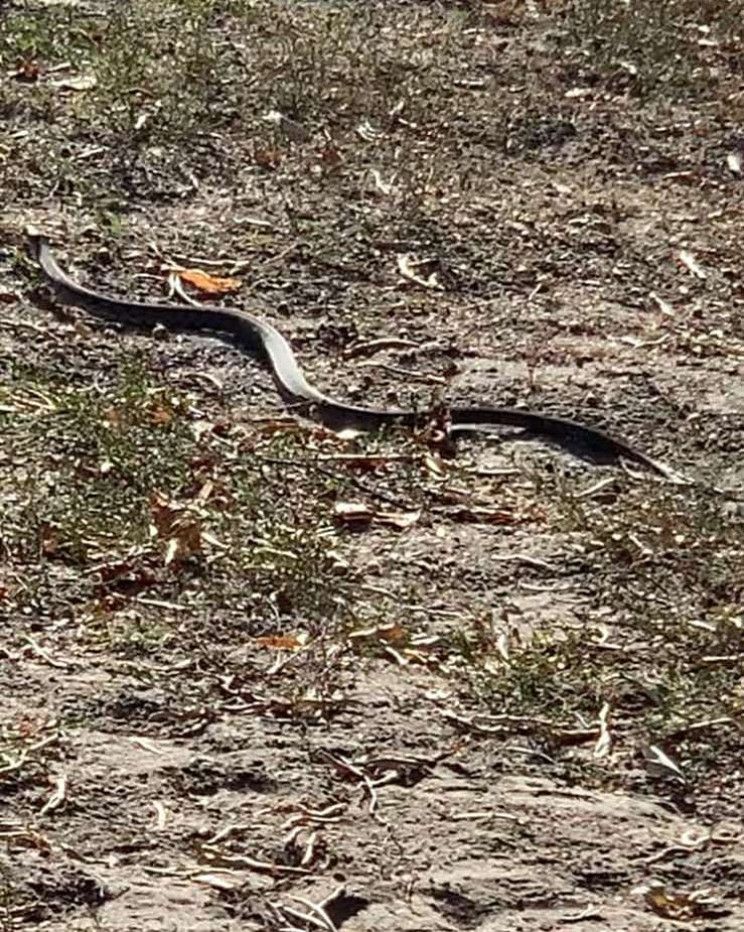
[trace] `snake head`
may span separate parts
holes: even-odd
[[[35,261],[39,262],[41,250],[43,245],[48,244],[48,238],[41,233],[34,226],[28,225],[25,230],[27,239],[26,243],[28,255]]]

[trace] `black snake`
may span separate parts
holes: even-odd
[[[53,257],[48,239],[38,233],[29,233],[29,253],[39,263],[45,279],[61,302],[84,309],[94,316],[143,328],[159,324],[171,330],[186,331],[210,331],[230,335],[242,346],[268,363],[281,396],[290,405],[335,430],[350,428],[369,432],[387,426],[418,427],[430,422],[433,413],[413,410],[364,408],[337,401],[321,393],[308,382],[287,340],[277,329],[264,320],[242,310],[203,305],[195,306],[129,301],[104,296],[75,282],[62,270]],[[446,410],[449,434],[454,435],[506,425],[523,429],[597,461],[614,462],[625,458],[669,479],[674,479],[674,473],[630,445],[599,430],[564,418],[510,407],[453,406]]]

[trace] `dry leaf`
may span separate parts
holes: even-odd
[[[339,524],[356,529],[360,529],[374,523],[393,527],[402,530],[412,526],[420,516],[420,510],[414,510],[405,512],[378,510],[362,503],[346,502],[335,502],[334,507],[334,517]]]
[[[668,316],[674,315],[674,308],[662,298],[654,292],[650,292],[649,297],[655,302],[662,313]]]
[[[424,466],[428,473],[436,477],[440,477],[446,474],[441,458],[435,456],[428,452],[424,454],[423,461]]]
[[[644,900],[657,914],[666,918],[676,920],[683,920],[699,918],[718,914],[720,912],[715,909],[707,891],[700,891],[691,893],[673,892],[662,886],[654,886],[644,892]]]
[[[593,756],[596,758],[606,757],[610,750],[611,744],[611,737],[609,729],[609,722],[610,706],[608,703],[604,703],[599,713],[598,720],[599,720],[600,734],[593,750]]]
[[[44,556],[52,556],[56,554],[59,548],[59,530],[48,522],[43,522],[39,528],[39,544],[41,552]]]
[[[170,424],[173,420],[174,414],[172,409],[166,406],[159,404],[153,404],[149,411],[149,419],[152,424],[156,426],[161,426]]]
[[[384,196],[389,196],[393,190],[393,185],[390,183],[384,182],[378,169],[371,169],[371,173],[374,183],[375,190]]]
[[[275,650],[298,650],[302,645],[301,639],[294,635],[270,635],[255,638],[255,643],[260,646]]]
[[[104,420],[112,427],[119,428],[123,427],[127,419],[124,409],[114,406],[112,406],[104,410],[103,415]]]
[[[297,143],[301,143],[309,141],[311,135],[307,128],[301,123],[288,117],[277,111],[270,111],[263,117],[264,121],[273,125],[292,141]]]
[[[403,627],[398,624],[393,624],[386,627],[377,629],[376,634],[379,639],[396,646],[404,646],[409,640],[409,634]]]
[[[156,536],[164,543],[165,549],[164,561],[166,566],[174,562],[197,554],[202,551],[202,532],[200,519],[189,509],[170,501],[161,493],[153,492],[150,497],[150,511]]]
[[[377,129],[370,124],[368,120],[365,120],[356,127],[356,132],[364,141],[371,142],[375,141],[385,133],[381,130]]]
[[[420,516],[420,509],[402,512],[398,511],[381,511],[375,512],[374,518],[375,522],[403,530],[411,526],[417,522]]]
[[[400,253],[397,257],[397,264],[400,275],[410,281],[428,289],[442,290],[442,286],[437,277],[436,272],[432,272],[427,278],[423,278],[415,269],[431,263],[413,260],[410,256]]]
[[[253,151],[253,157],[256,164],[260,167],[269,170],[275,170],[280,164],[282,160],[283,154],[280,149],[256,146]]]
[[[41,67],[38,61],[33,59],[18,59],[16,63],[16,70],[10,73],[16,80],[27,83],[35,82],[39,79],[41,72]]]
[[[334,168],[339,166],[343,161],[343,157],[339,149],[334,144],[329,142],[321,151],[319,155],[320,161],[325,168]]]
[[[207,871],[193,875],[191,878],[195,883],[202,883],[219,890],[228,891],[236,890],[246,883],[243,876],[232,871],[226,870],[222,872],[214,871]]]
[[[69,77],[50,82],[51,86],[61,90],[82,91],[93,89],[97,83],[96,77],[92,74]]]
[[[363,434],[359,429],[348,427],[350,428],[344,428],[334,432],[334,435],[341,440],[352,440]]]
[[[97,598],[105,601],[100,605],[104,609],[111,608],[110,600],[113,595],[123,598],[131,598],[154,585],[157,580],[155,575],[151,569],[129,560],[116,560],[98,565],[95,569],[99,576],[99,581],[94,590]]]
[[[707,278],[707,274],[701,267],[693,255],[688,250],[681,250],[679,253],[679,259],[684,266],[694,275],[699,279],[704,280]]]
[[[650,745],[645,752],[647,766],[650,773],[670,777],[675,777],[683,782],[686,781],[684,774],[676,762],[657,746]]]
[[[238,279],[234,278],[214,276],[199,269],[178,269],[174,269],[180,279],[207,294],[224,294],[236,292],[241,286],[242,282]]]
[[[383,454],[337,454],[339,455],[322,456],[321,459],[332,461],[349,469],[365,473],[385,471],[391,464],[403,461],[410,461],[411,457],[406,455],[394,454],[387,455]]]
[[[342,502],[335,502],[333,510],[335,519],[340,523],[347,526],[362,527],[371,524],[374,517],[374,511],[368,506],[362,503]]]
[[[161,831],[165,828],[168,820],[168,810],[162,802],[156,801],[153,804],[156,816],[155,821],[152,827],[156,830]]]

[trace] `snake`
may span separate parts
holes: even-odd
[[[126,300],[103,295],[76,282],[57,263],[48,237],[38,232],[28,232],[28,253],[39,266],[43,279],[62,304],[78,308],[97,318],[147,330],[159,325],[170,331],[193,333],[209,332],[230,339],[269,367],[280,396],[290,409],[306,415],[332,430],[378,431],[387,427],[419,428],[431,423],[436,413],[426,410],[362,407],[339,401],[319,391],[308,381],[288,341],[280,331],[266,320],[244,310],[213,305],[187,305]],[[515,407],[485,406],[451,406],[446,409],[446,434],[454,439],[462,435],[490,431],[503,426],[519,428],[531,436],[552,442],[572,453],[602,463],[616,463],[626,460],[673,481],[675,477],[673,471],[628,443],[599,429],[566,418]]]

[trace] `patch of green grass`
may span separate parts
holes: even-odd
[[[417,28],[424,28],[420,17],[412,8],[403,29],[394,30],[386,11],[378,5],[308,4],[304,6],[278,2],[273,4],[272,15],[261,22],[263,45],[255,64],[271,89],[273,106],[290,117],[312,124],[319,121],[348,126],[360,119],[388,122],[391,108],[396,104],[409,120],[421,118],[424,110],[435,109],[434,97],[442,90],[442,77],[436,66],[441,57],[451,51],[465,19],[455,11],[442,17],[436,35],[423,43],[417,35]]]
[[[554,490],[558,527],[569,533],[583,564],[581,587],[587,594],[572,611],[580,622],[552,627],[510,644],[508,660],[498,655],[491,638],[470,638],[462,651],[470,689],[490,713],[550,719],[564,727],[594,720],[604,703],[610,703],[615,741],[657,743],[675,739],[705,720],[739,716],[744,658],[744,521],[728,514],[720,497],[706,492],[641,486],[619,493],[614,500],[599,503],[573,495],[565,486]]]
[[[188,459],[195,447],[184,416],[184,402],[171,392],[150,385],[141,361],[126,360],[116,386],[104,392],[51,383],[17,371],[3,394],[16,414],[5,415],[8,441],[13,455],[25,461],[16,474],[15,483],[23,489],[23,504],[14,522],[16,544],[27,556],[45,551],[84,564],[92,553],[116,552],[121,548],[148,540],[148,494],[156,490],[177,494],[187,477]]]
[[[1,91],[7,113],[35,127],[31,138],[18,134],[13,163],[39,187],[89,202],[92,210],[116,217],[124,212],[134,187],[167,195],[219,169],[221,184],[247,160],[251,165],[291,158],[292,148],[279,128],[266,119],[272,110],[302,123],[318,150],[365,121],[373,133],[391,129],[393,108],[408,121],[438,121],[446,78],[442,62],[456,53],[463,20],[456,12],[443,16],[435,37],[422,43],[421,34],[430,30],[413,10],[402,28],[395,28],[380,5],[296,4],[280,0],[258,5],[244,0],[145,0],[114,5],[105,17],[93,17],[78,7],[11,12],[3,21],[0,44],[6,64],[29,62],[29,78],[8,83]],[[400,158],[401,188],[411,197],[411,175],[435,173],[438,163],[431,157],[424,164],[416,147],[407,145]],[[91,85],[71,92],[55,84],[88,79]],[[365,148],[356,134],[354,148]]]
[[[247,438],[241,430],[195,431],[189,401],[155,380],[142,360],[126,357],[117,372],[107,374],[99,387],[70,385],[26,366],[14,365],[2,392],[0,422],[12,456],[0,474],[0,490],[8,504],[0,540],[8,570],[7,603],[9,614],[59,617],[73,613],[84,641],[128,656],[157,653],[173,646],[176,629],[179,648],[205,652],[205,666],[225,669],[224,655],[247,637],[302,633],[318,643],[305,657],[310,664],[347,619],[349,584],[340,571],[326,474],[264,467],[263,462],[291,456],[292,446],[280,433],[274,438]],[[293,442],[299,453],[307,453],[299,439]]]
[[[67,59],[76,60],[88,56],[95,47],[95,35],[86,31],[85,25],[91,26],[91,20],[81,17],[74,5],[67,6],[50,4],[33,10],[26,4],[14,4],[12,9],[4,10],[0,23],[0,58],[4,68],[8,69],[35,62],[41,66],[45,63]]]
[[[108,17],[93,68],[98,82],[86,108],[124,157],[135,158],[155,147],[162,147],[169,153],[182,150],[185,143],[197,134],[206,137],[235,115],[234,109],[225,107],[226,90],[224,83],[235,78],[223,60],[226,50],[215,27],[219,24],[219,4],[212,0],[189,0],[176,4],[161,0],[153,0],[147,3],[117,6]]]
[[[7,67],[19,67],[20,79],[3,84],[1,104],[7,115],[35,125],[32,141],[19,134],[14,161],[36,182],[47,180],[58,193],[96,200],[95,209],[118,214],[134,179],[166,186],[169,172],[179,179],[179,171],[209,152],[213,133],[239,120],[245,77],[242,58],[224,22],[229,17],[241,26],[253,20],[253,5],[247,2],[147,0],[143,2],[115,4],[103,17],[94,16],[76,6],[63,9],[47,5],[38,10],[15,9],[5,16],[0,27],[0,52]],[[107,180],[102,184],[101,159],[105,161]],[[74,90],[65,89],[65,81],[71,81]]]
[[[596,70],[612,78],[616,85],[627,87],[640,96],[662,93],[697,92],[706,97],[715,94],[721,79],[737,70],[736,57],[729,54],[730,48],[744,41],[740,5],[729,0],[711,0],[701,3],[696,0],[632,0],[628,2],[608,3],[603,0],[574,0],[566,19],[566,36],[583,51],[587,71]]]

